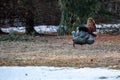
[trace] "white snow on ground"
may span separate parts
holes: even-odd
[[[50,25],[51,26],[42,25],[40,26],[35,26],[34,28],[37,32],[41,33],[48,32],[57,32],[58,26],[54,26]]]
[[[96,27],[99,28],[103,27],[107,28],[114,27],[112,28],[116,27],[114,28],[120,28],[120,24],[96,24]]]
[[[50,25],[51,26],[42,25],[40,26],[35,26],[34,29],[39,33],[52,32],[57,32],[58,26],[54,26]],[[4,32],[10,33],[8,32],[13,31],[21,32],[25,33],[25,27],[10,27],[6,28],[2,28],[0,29]]]
[[[21,32],[25,33],[25,27],[9,27],[7,28],[1,28],[2,31],[8,33],[11,31],[14,31]]]
[[[50,25],[49,26],[45,25],[41,25],[39,26],[35,26],[34,29],[39,33],[44,33],[47,32],[45,33],[53,32],[57,32],[58,26]],[[25,27],[11,27],[7,28],[1,28],[2,31],[5,32],[9,33],[11,30],[19,32],[21,32],[25,33]],[[96,24],[96,27],[99,28],[108,28],[113,27],[111,28],[116,28],[120,29],[120,24]],[[98,30],[97,30],[98,32],[100,31]]]
[[[0,80],[120,80],[120,70],[116,70],[105,68],[83,68],[67,67],[55,67],[39,66],[35,66],[37,67],[33,66],[21,67],[16,66],[10,67],[12,66],[1,66],[0,69]]]

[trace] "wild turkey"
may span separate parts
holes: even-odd
[[[75,44],[81,44],[79,45],[88,44],[93,44],[94,42],[94,38],[90,33],[89,35],[89,31],[87,27],[79,27],[78,30],[78,32],[72,31],[73,41],[73,47],[75,47]]]
[[[78,32],[72,31],[73,41],[73,47],[75,47],[75,44],[81,44],[79,45],[88,44],[93,44],[94,42],[94,37],[96,37],[96,34],[92,33],[96,31],[96,27],[95,22],[93,19],[94,18],[88,18],[87,21],[87,26],[85,27],[86,26],[80,27],[78,28],[77,31]]]

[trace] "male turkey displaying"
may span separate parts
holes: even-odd
[[[72,31],[73,41],[73,47],[75,47],[75,44],[81,44],[79,45],[88,44],[93,44],[94,42],[94,37],[96,37],[96,36],[93,32],[97,31],[96,30],[95,22],[92,18],[88,18],[87,22],[87,26],[85,27],[86,26],[80,27],[78,28],[77,31],[78,32]]]

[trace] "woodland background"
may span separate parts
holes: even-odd
[[[69,2],[75,1],[74,2],[74,3],[78,1],[79,2],[83,0],[75,0],[77,1],[72,0],[39,0],[1,0],[0,5],[0,27],[9,27],[16,26],[14,27],[26,26],[26,33],[29,34],[34,31],[33,26],[36,25],[59,25],[61,23],[62,17],[62,11],[63,13],[62,4],[61,6],[62,1],[67,4],[67,1],[68,1],[70,5],[74,4]],[[93,17],[95,19],[96,23],[120,23],[120,1],[118,0],[93,0],[94,1],[98,2],[99,4],[90,5],[84,4],[82,6],[90,7],[94,6],[97,7],[96,10],[94,10],[95,13]],[[82,2],[86,3],[90,1],[92,0],[90,0],[85,0]],[[80,12],[83,13],[81,12],[87,13],[88,10],[87,9]],[[18,24],[14,24],[17,22],[18,22]],[[1,29],[0,32],[1,33],[2,33]],[[86,19],[83,20],[86,21]],[[87,15],[86,17],[88,17]],[[96,11],[98,12],[95,12]]]

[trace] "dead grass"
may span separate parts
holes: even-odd
[[[40,66],[63,66],[82,67],[108,67],[113,68],[120,69],[120,43],[120,35],[98,35],[96,38],[96,42],[92,45],[87,45],[79,46],[81,45],[76,45],[76,48],[73,48],[72,45],[72,37],[70,36],[56,37],[56,36],[38,37],[40,36],[35,37],[35,41],[25,42],[8,42],[6,41],[0,42],[0,65],[3,66],[7,65],[12,66],[25,66],[29,65]]]

